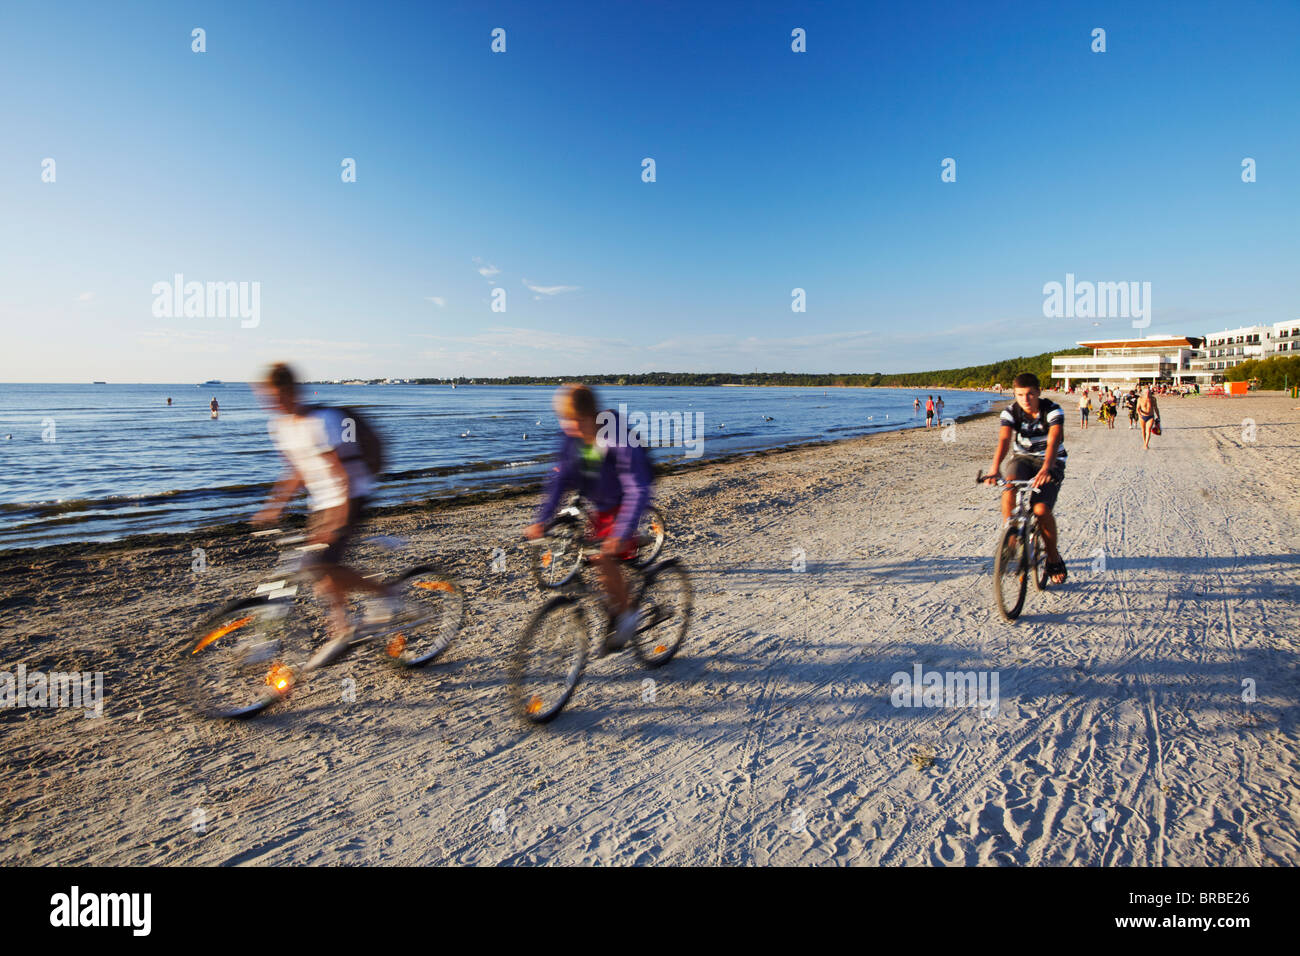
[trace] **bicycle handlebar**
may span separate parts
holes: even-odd
[[[575,541],[584,553],[597,554],[601,551],[602,544],[601,540],[584,537]],[[535,548],[547,547],[551,542],[561,540],[553,535],[545,534],[535,539],[524,538],[524,543],[528,546]]]
[[[991,477],[996,477],[995,486],[999,487],[1008,486],[1025,486],[1033,484],[1033,479],[1015,480],[1009,480],[1002,476],[992,474],[986,475],[977,471],[976,483],[981,484]]]
[[[996,477],[995,487],[1025,487],[1034,485],[1034,479],[1010,480],[1004,477],[991,474],[987,475],[982,474],[977,470],[976,484],[981,484],[985,482],[987,478]],[[1057,476],[1050,476],[1046,484],[1058,481]]]

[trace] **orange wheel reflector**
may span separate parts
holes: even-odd
[[[196,645],[192,652],[193,655],[223,637],[243,627],[252,621],[252,616],[240,619],[217,629],[204,636]]]
[[[660,644],[655,647],[654,653],[658,654],[666,652],[668,648],[664,645]]]
[[[541,711],[543,704],[542,700],[538,696],[533,696],[528,702],[526,709],[527,713],[531,714],[535,714]]]
[[[455,591],[454,587],[451,583],[443,581],[416,581],[413,586],[427,590],[451,593]]]
[[[552,553],[548,551],[543,554],[541,559],[541,563],[543,567],[549,567],[552,562]]]
[[[396,658],[402,653],[406,645],[406,639],[403,633],[397,633],[386,646],[386,651],[389,656]]]
[[[292,682],[292,671],[285,665],[277,663],[269,671],[266,678],[266,683],[277,690],[282,692],[288,689]]]

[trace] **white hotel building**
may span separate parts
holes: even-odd
[[[1223,382],[1227,370],[1245,361],[1262,359],[1270,355],[1274,326],[1255,325],[1215,333],[1207,337],[1203,353],[1194,363],[1194,371],[1208,379],[1208,383],[1215,384]]]
[[[1286,354],[1292,352],[1300,352],[1300,319],[1275,323],[1273,327],[1271,348],[1268,353],[1270,356]]]
[[[1092,355],[1061,355],[1052,357],[1052,379],[1064,389],[1079,384],[1098,384],[1108,387],[1127,386],[1157,382],[1193,382],[1192,362],[1200,353],[1203,339],[1195,337],[1150,336],[1138,339],[1080,341],[1077,345],[1093,349]]]
[[[1065,388],[1082,383],[1111,387],[1163,382],[1169,384],[1197,384],[1203,388],[1224,382],[1227,370],[1248,360],[1300,353],[1300,318],[1268,325],[1257,325],[1221,331],[1205,337],[1150,336],[1146,338],[1079,342],[1078,346],[1093,348],[1093,355],[1054,356],[1051,376]]]

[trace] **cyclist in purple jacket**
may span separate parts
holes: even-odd
[[[636,528],[650,500],[653,475],[647,453],[635,434],[629,435],[612,410],[597,414],[596,396],[589,387],[572,383],[557,391],[553,404],[564,435],[543,501],[532,524],[524,532],[530,540],[540,537],[566,491],[577,490],[593,507],[591,535],[602,541],[601,553],[592,559],[615,621],[615,631],[606,644],[609,649],[621,647],[635,635],[639,622],[636,610],[630,606],[627,583],[619,563],[636,555]]]

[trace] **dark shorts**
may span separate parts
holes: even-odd
[[[325,549],[308,552],[303,566],[310,568],[321,565],[341,565],[346,548],[354,537],[359,526],[368,500],[366,496],[350,498],[347,516],[344,525],[337,531]]]
[[[1008,480],[1030,480],[1041,470],[1042,464],[1039,460],[1027,457],[1013,456],[1003,470],[1003,476]],[[1043,502],[1050,511],[1054,509],[1064,475],[1064,466],[1057,464],[1049,470],[1054,480],[1035,490],[1031,499],[1031,503]]]
[[[1087,419],[1090,413],[1090,409],[1085,407],[1086,408],[1080,408],[1080,412],[1083,419]]]

